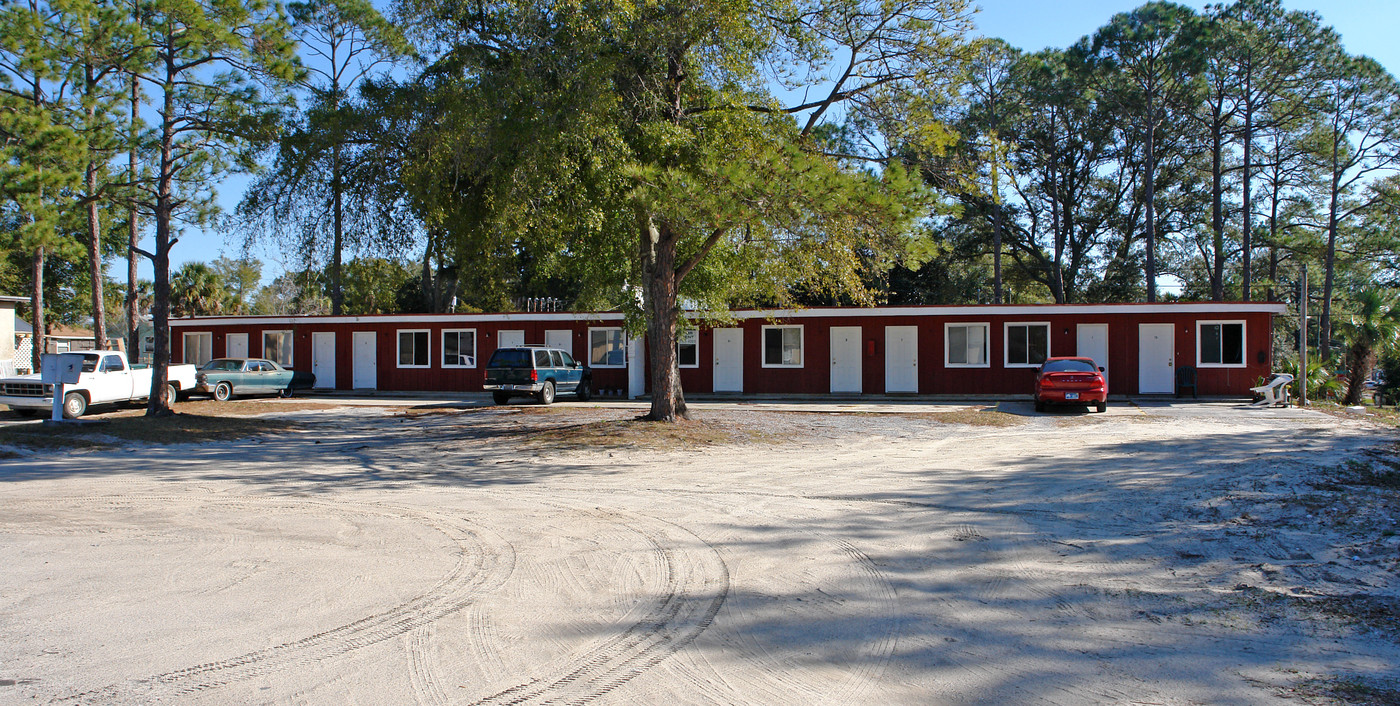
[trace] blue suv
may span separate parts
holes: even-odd
[[[559,393],[574,394],[579,401],[587,401],[591,396],[591,369],[573,358],[568,352],[556,348],[526,346],[496,349],[486,365],[484,389],[491,391],[495,404],[507,404],[511,396],[533,396],[541,404],[550,405]]]

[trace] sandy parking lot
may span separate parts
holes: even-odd
[[[1119,408],[1110,415],[1034,415],[1011,404],[1003,413],[928,415],[815,414],[736,409],[702,410],[691,435],[655,436],[626,423],[633,410],[565,405],[416,414],[373,408],[314,411],[294,430],[244,441],[19,453],[0,462],[0,703],[122,703],[501,704],[1220,703],[1380,701],[1400,695],[1400,489],[1394,433],[1366,423],[1316,413],[1215,404]]]

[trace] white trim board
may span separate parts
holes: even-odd
[[[1200,314],[1221,315],[1255,313],[1287,314],[1287,305],[1280,303],[1241,302],[1190,302],[1165,304],[1025,305],[1000,305],[818,308],[801,309],[747,310],[730,312],[729,317],[736,320],[765,319],[844,318],[905,316],[927,318],[973,316],[1028,316],[1134,314]],[[586,322],[623,321],[624,315],[619,312],[580,312],[536,313],[515,312],[511,313],[383,315],[367,316],[200,317],[170,320],[171,327],[218,325],[363,324],[449,324],[495,322],[552,322],[567,321]]]

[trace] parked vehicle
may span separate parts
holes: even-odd
[[[62,403],[64,416],[72,420],[83,416],[90,406],[149,399],[152,369],[145,365],[128,365],[125,353],[114,351],[83,351],[57,354],[61,360],[79,362],[81,372],[79,382],[65,385]],[[53,385],[42,382],[41,375],[34,374],[0,379],[0,403],[8,406],[21,416],[33,416],[52,409],[54,392]],[[173,402],[181,395],[192,391],[196,384],[196,370],[194,365],[170,365],[167,369],[167,384],[164,389],[167,403]]]
[[[1098,413],[1106,412],[1107,384],[1103,371],[1092,359],[1081,357],[1057,357],[1047,359],[1036,374],[1034,395],[1036,412],[1044,412],[1050,404],[1094,405]]]
[[[227,401],[235,395],[274,394],[289,398],[297,389],[310,389],[315,383],[315,374],[283,368],[274,361],[263,359],[222,358],[212,360],[200,368],[196,376],[198,389],[219,401]]]
[[[526,346],[496,349],[487,363],[484,388],[491,391],[495,404],[506,404],[512,396],[534,396],[540,404],[551,404],[558,393],[573,394],[582,402],[591,398],[592,369],[576,360],[566,351],[554,348]]]

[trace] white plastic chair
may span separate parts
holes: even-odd
[[[1254,402],[1252,406],[1287,406],[1290,398],[1290,387],[1294,380],[1294,375],[1282,373],[1274,373],[1269,382],[1262,386],[1250,388],[1252,392],[1262,395],[1263,399]]]

